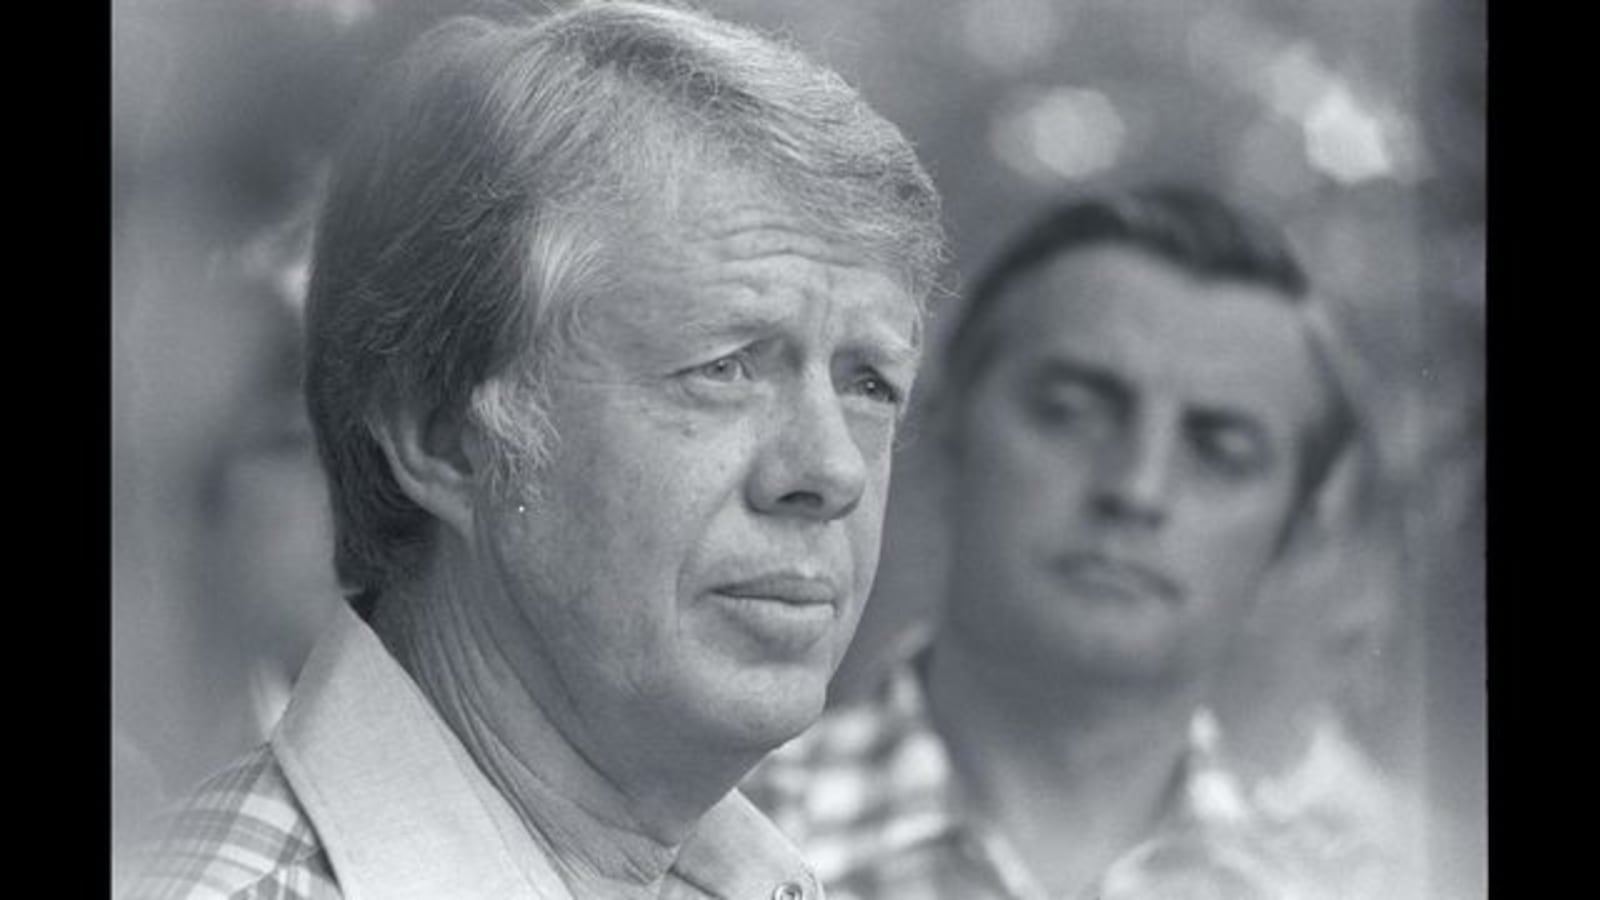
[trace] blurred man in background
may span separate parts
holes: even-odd
[[[571,4],[557,12],[456,18],[429,31],[378,79],[334,165],[317,234],[307,309],[306,398],[333,505],[335,566],[352,602],[334,611],[268,744],[206,782],[177,814],[134,895],[434,898],[820,897],[820,889],[789,843],[732,788],[759,758],[815,721],[874,578],[893,439],[918,366],[923,307],[943,251],[937,195],[906,139],[833,73],[759,35],[691,11],[621,1]]]
[[[838,709],[759,769],[746,788],[802,846],[835,896],[876,898],[1217,896],[1235,898],[1350,896],[1380,884],[1379,836],[1364,815],[1300,804],[1290,809],[1259,805],[1232,771],[1208,694],[1272,573],[1293,565],[1326,537],[1359,433],[1307,280],[1281,235],[1206,194],[1179,190],[1149,190],[1063,206],[1023,232],[976,285],[949,341],[936,408],[947,452],[952,573],[941,621],[932,639],[895,671],[872,702]]]

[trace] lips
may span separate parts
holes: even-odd
[[[1053,568],[1076,585],[1100,593],[1107,593],[1132,598],[1146,597],[1176,605],[1181,601],[1183,594],[1177,583],[1157,570],[1134,561],[1114,558],[1098,553],[1067,553],[1053,559]]]
[[[827,577],[797,573],[781,572],[761,575],[720,584],[712,589],[714,593],[746,600],[777,602],[796,607],[837,605],[842,592],[836,581]]]
[[[837,579],[793,570],[779,570],[751,577],[742,577],[715,583],[705,596],[712,602],[701,608],[710,611],[715,626],[733,642],[727,646],[741,648],[738,652],[750,663],[807,661],[811,665],[824,658],[815,652],[837,628],[846,595]]]

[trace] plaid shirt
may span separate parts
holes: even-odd
[[[140,900],[175,898],[233,898],[237,900],[331,900],[342,897],[327,856],[283,774],[265,746],[202,783],[182,807],[166,815],[160,830],[164,837],[149,854],[149,862],[128,896]]]
[[[912,665],[903,665],[869,703],[830,711],[815,727],[773,754],[748,777],[742,789],[799,845],[835,900],[936,900],[943,899],[1046,900],[1047,896],[1006,837],[962,808],[945,745],[930,725],[920,682]],[[1296,900],[1384,896],[1385,872],[1381,840],[1360,817],[1308,804],[1260,803],[1222,763],[1215,718],[1202,709],[1196,716],[1178,790],[1156,833],[1118,858],[1085,895],[1103,900],[1161,897]]]
[[[125,896],[137,900],[333,900],[573,900],[548,855],[372,632],[346,608],[336,623],[313,652],[269,744],[204,783],[185,804],[165,818],[165,837],[146,851],[140,874]],[[767,900],[774,897],[822,900],[822,889],[790,844],[737,790],[708,810],[667,874],[659,894],[665,900]],[[572,820],[568,833],[581,833],[586,823]]]

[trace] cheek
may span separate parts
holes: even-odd
[[[1251,502],[1232,505],[1212,503],[1197,504],[1190,516],[1189,534],[1192,538],[1185,544],[1190,565],[1206,573],[1210,591],[1225,596],[1248,594],[1274,559],[1284,518],[1283,507],[1287,501],[1264,497]]]
[[[1062,477],[1082,468],[1084,461],[1072,458],[1073,447],[1049,434],[1032,421],[1012,393],[995,387],[977,394],[968,401],[967,414],[961,425],[958,447],[959,477],[983,477],[989,490],[1022,494],[1056,482]]]
[[[857,509],[849,518],[846,527],[849,537],[851,555],[856,582],[863,600],[875,577],[883,538],[884,513],[887,493],[885,480],[869,487]]]
[[[1063,447],[1040,439],[1037,434],[1001,419],[990,429],[974,433],[966,444],[966,455],[957,461],[953,473],[956,514],[981,533],[974,535],[981,540],[987,535],[1015,534],[1032,544],[1055,535],[1070,527],[1081,511],[1089,462],[1073,458]]]
[[[601,491],[595,502],[606,507],[603,516],[594,517],[590,551],[599,551],[592,565],[603,566],[607,578],[617,589],[668,603],[708,536],[720,504],[716,501],[724,492],[713,493],[723,471],[703,460],[673,462],[674,456],[664,453],[652,463],[610,472],[611,487]]]
[[[668,539],[701,521],[711,508],[724,503],[735,487],[748,446],[746,428],[695,420],[691,417],[666,415],[644,403],[621,405],[604,427],[589,435],[576,450],[587,460],[584,476],[621,530],[660,531],[659,537]]]
[[[674,541],[682,532],[682,516],[690,512],[676,501],[681,473],[659,465],[648,453],[639,452],[640,439],[623,431],[567,427],[552,465],[539,475],[539,489],[529,509],[537,524],[526,537],[533,566],[544,571],[531,573],[537,578],[551,578],[567,597],[597,604],[598,598],[641,595],[658,591]]]
[[[606,507],[607,531],[595,538],[606,545],[614,578],[631,580],[617,587],[642,592],[663,603],[675,603],[705,565],[746,538],[747,524],[742,517],[744,477],[747,469],[744,435],[699,424],[644,429],[629,436],[626,449],[616,446],[596,450],[598,461],[590,478],[603,485],[595,488]]]

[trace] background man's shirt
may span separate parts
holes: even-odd
[[[937,900],[943,898],[1042,900],[1048,897],[1005,836],[964,807],[943,741],[932,727],[914,664],[900,666],[870,702],[829,712],[817,726],[774,753],[746,779],[743,789],[799,846],[835,900]],[[1368,819],[1314,797],[1275,793],[1270,804],[1245,789],[1223,761],[1215,717],[1201,709],[1191,728],[1190,743],[1167,811],[1155,833],[1119,857],[1085,896],[1108,900],[1170,896],[1287,900],[1383,896],[1383,838]]]

